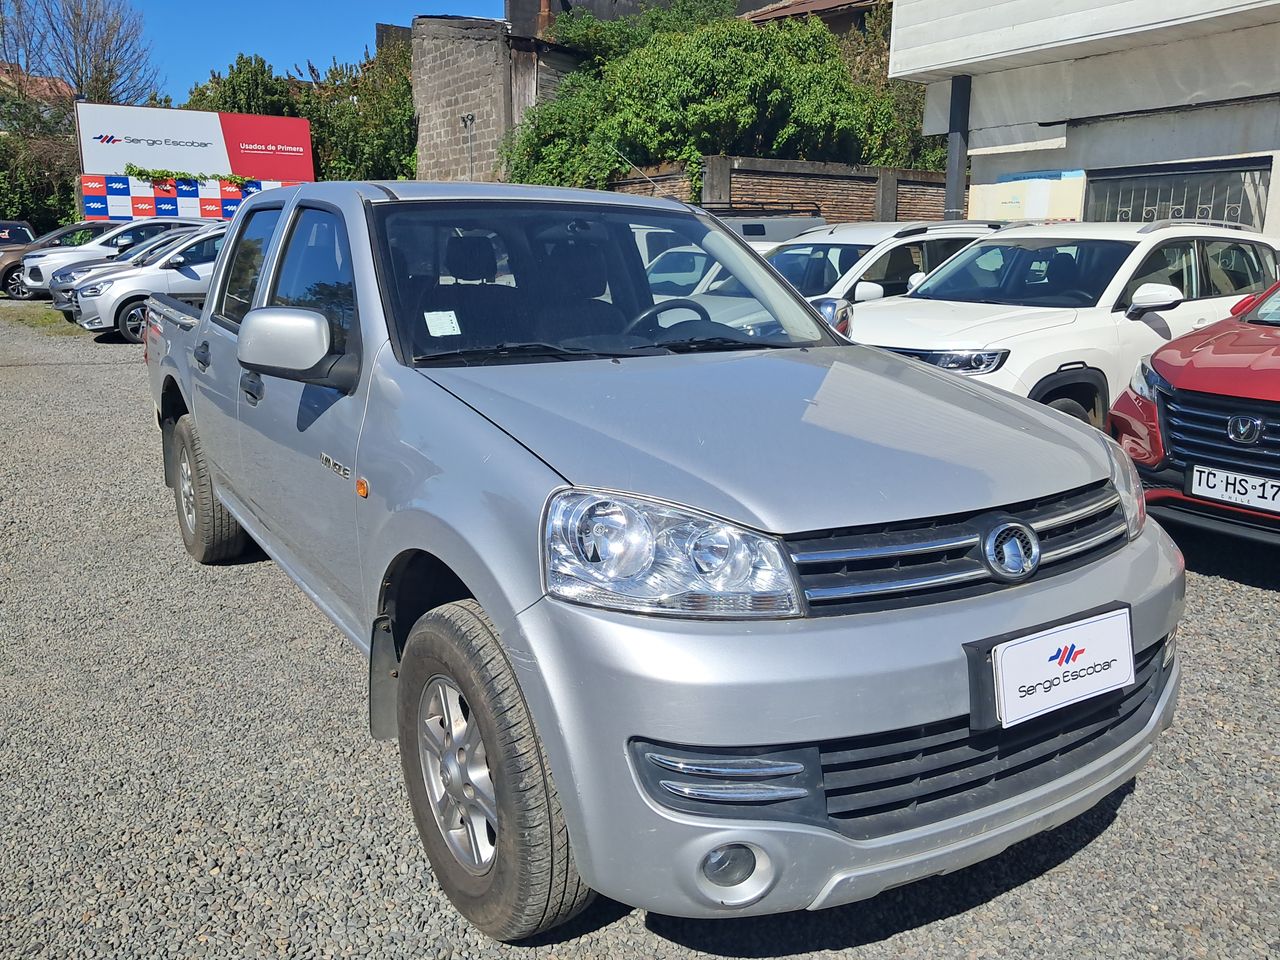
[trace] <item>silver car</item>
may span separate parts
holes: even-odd
[[[910,359],[837,340],[802,296],[712,217],[679,202],[570,190],[396,182],[311,184],[260,193],[241,206],[216,265],[203,312],[162,296],[150,306],[145,349],[179,533],[197,561],[227,562],[256,540],[368,659],[370,726],[375,737],[398,737],[409,803],[438,882],[461,912],[490,936],[515,941],[566,921],[599,893],[664,915],[730,917],[829,907],[971,864],[1078,815],[1135,776],[1172,720],[1180,679],[1175,634],[1183,608],[1183,558],[1147,516],[1131,459],[1106,435],[1048,409]],[[691,246],[715,260],[735,295],[664,297],[648,284],[642,247],[660,231],[664,248]],[[743,304],[764,319],[742,326]]]
[[[24,255],[22,259],[23,268],[22,281],[27,290],[42,295],[47,294],[52,275],[59,270],[96,259],[116,259],[157,234],[183,226],[204,226],[210,221],[191,217],[150,217],[123,222],[105,231],[99,236],[78,246],[41,249]]]
[[[76,286],[89,279],[124,272],[151,262],[161,251],[200,228],[189,226],[161,232],[132,248],[127,255],[117,258],[100,257],[58,270],[52,274],[49,284],[52,306],[64,314],[64,318],[74,323],[73,292]]]

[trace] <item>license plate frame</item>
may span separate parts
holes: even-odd
[[[1116,602],[1033,627],[963,644],[968,661],[970,693],[970,727],[974,732],[1009,728],[1081,702],[1133,685],[1136,675],[1130,605]],[[1025,710],[1026,704],[1010,703],[1001,681],[1009,681],[1011,666],[1015,677],[1027,666],[1025,651],[1035,648],[1038,657],[1040,645],[1071,658],[1073,664],[1050,667],[1046,657],[1042,669],[1026,680],[1061,678],[1064,671],[1082,671],[1101,662],[1095,654],[1107,654],[1106,659],[1120,661],[1086,675],[1058,683],[1051,690],[1065,690],[1068,683],[1080,685],[1069,688],[1072,695],[1043,698],[1052,691],[1041,691],[1032,695],[1040,707]],[[1015,662],[1004,663],[1009,653],[1021,648],[1024,652]],[[1088,644],[1080,641],[1094,635],[1094,653],[1088,653]],[[1052,638],[1066,641],[1065,648],[1055,643],[1052,650],[1047,645]],[[1106,633],[1096,633],[1097,624],[1109,624]],[[1075,641],[1079,655],[1070,652],[1070,642]]]
[[[1190,497],[1207,502],[1226,504],[1280,517],[1280,481],[1237,471],[1197,464],[1189,464],[1186,471],[1184,493]],[[1203,476],[1212,475],[1215,482],[1221,479],[1224,483],[1229,480],[1232,486],[1246,485],[1246,492],[1239,496],[1220,495],[1202,488],[1198,482]],[[1257,502],[1258,498],[1251,493],[1254,484],[1262,484],[1264,490],[1274,487],[1276,499]]]

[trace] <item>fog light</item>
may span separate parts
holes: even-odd
[[[707,880],[720,887],[731,887],[739,885],[749,879],[756,869],[756,856],[749,847],[739,844],[727,844],[714,849],[704,858],[701,868]]]

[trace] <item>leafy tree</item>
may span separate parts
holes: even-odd
[[[296,116],[296,109],[291,93],[289,77],[277,75],[262,56],[240,53],[224,74],[212,70],[208,81],[194,85],[190,90],[185,108],[218,112],[257,114],[280,116]]]
[[[559,15],[553,25],[548,39],[583,52],[596,67],[622,56],[649,42],[655,35],[687,32],[701,25],[731,18],[736,14],[737,0],[673,0],[667,5],[648,3],[636,14],[611,20],[600,20],[587,10],[572,9]]]
[[[503,149],[509,177],[518,181],[600,187],[629,166],[681,160],[694,165],[693,192],[699,191],[697,161],[701,156],[719,154],[876,164],[897,162],[881,132],[889,108],[873,89],[853,83],[834,35],[816,17],[758,27],[738,19],[713,20],[685,33],[654,34],[641,45],[595,70],[579,71],[567,78],[554,99],[533,109]]]
[[[892,10],[891,0],[878,0],[866,14],[863,29],[850,34],[842,43],[842,55],[855,83],[873,90],[878,104],[868,138],[878,144],[879,153],[895,158],[892,165],[943,170],[946,160],[945,137],[922,135],[925,89],[922,85],[902,80],[890,79],[888,75]]]
[[[310,120],[318,179],[402,179],[414,176],[416,165],[416,123],[412,96],[411,49],[407,42],[385,43],[373,57],[367,53],[360,64],[340,64],[335,60],[323,73],[311,63],[306,64],[309,83],[299,85],[295,102],[298,114]]]

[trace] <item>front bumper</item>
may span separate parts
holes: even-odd
[[[103,309],[103,301],[107,299],[103,297],[86,297],[77,293],[74,298],[72,316],[75,322],[82,327],[89,330],[99,330],[114,326],[109,318],[112,314]]]
[[[735,819],[697,815],[657,803],[643,786],[628,751],[634,739],[715,748],[816,743],[947,721],[970,713],[968,669],[963,644],[1073,616],[1119,597],[1131,604],[1135,651],[1145,650],[1170,633],[1182,613],[1183,595],[1182,555],[1158,526],[1152,523],[1138,540],[1085,568],[987,595],[901,610],[804,620],[727,624],[638,617],[582,608],[545,598],[520,614],[508,646],[556,777],[579,869],[587,883],[608,897],[660,913],[698,917],[760,914],[827,907],[868,897],[911,880],[960,869],[1078,815],[1133,776],[1151,755],[1156,737],[1171,722],[1179,683],[1176,659],[1147,723],[1113,749],[1037,787],[948,819],[874,837],[854,838],[822,824],[756,816]],[[755,849],[764,880],[745,896],[708,884],[699,868],[710,849],[733,842]]]
[[[24,265],[23,274],[23,283],[27,290],[47,294],[49,290],[49,275],[45,267],[33,267]]]

